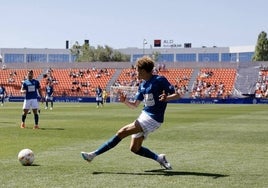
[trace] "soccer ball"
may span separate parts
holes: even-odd
[[[24,166],[28,166],[32,165],[32,164],[34,160],[34,154],[32,150],[28,149],[24,149],[20,151],[18,155],[18,159],[20,163]]]

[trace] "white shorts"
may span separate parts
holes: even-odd
[[[52,96],[48,97],[50,96],[46,96],[45,99],[46,101],[50,100],[48,101],[53,101],[53,97]]]
[[[39,109],[39,104],[37,100],[38,99],[26,99],[28,100],[24,99],[23,108],[24,109]]]
[[[0,97],[1,99],[4,98],[4,94],[0,94]]]
[[[145,139],[148,135],[148,134],[154,131],[160,127],[161,125],[162,124],[158,122],[150,117],[146,112],[142,111],[142,112],[138,118],[137,120],[142,128],[143,132],[138,132],[140,133],[134,134],[133,133],[132,138],[138,138],[143,136]]]
[[[102,101],[103,100],[102,97],[98,97],[97,95],[96,100],[97,101]]]

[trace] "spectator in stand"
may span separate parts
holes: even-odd
[[[107,68],[106,69],[105,67],[104,72],[106,76],[110,76],[110,74]]]
[[[80,92],[81,91],[81,87],[78,85],[76,88],[76,92]]]
[[[14,83],[15,81],[15,80],[11,75],[8,79],[8,83]]]
[[[15,78],[17,75],[18,74],[14,71],[15,72],[10,72],[9,77],[7,81],[9,82],[7,83],[14,83],[15,82]]]
[[[2,70],[6,70],[7,68],[5,64],[2,65]],[[1,59],[0,59],[1,60]],[[1,61],[0,62],[1,62]]]
[[[232,91],[230,90],[228,90],[226,96],[226,98],[231,98],[232,94]]]
[[[268,98],[268,89],[267,89],[264,94],[264,97],[267,98]]]
[[[121,86],[121,84],[119,80],[116,80],[114,84],[112,85],[115,86]]]
[[[95,78],[101,78],[101,73],[99,72],[97,72],[95,76]]]
[[[268,90],[267,92],[268,84],[268,76],[267,69],[264,69],[262,66],[259,72],[259,75],[255,85],[255,97],[258,98],[267,98],[268,96]]]
[[[259,89],[255,91],[255,98],[262,98],[263,96],[262,91]]]
[[[72,86],[71,89],[72,92],[75,92],[76,90],[74,86]]]

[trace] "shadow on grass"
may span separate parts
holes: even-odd
[[[91,173],[94,175],[103,174],[113,174],[138,175],[154,175],[171,176],[198,176],[211,177],[214,179],[225,177],[228,177],[229,175],[218,174],[214,173],[210,173],[194,172],[177,171],[161,169],[157,169],[155,170],[150,170],[139,173],[131,172],[95,172]]]
[[[21,165],[24,167],[37,167],[42,165],[36,164],[32,164],[30,165]]]
[[[39,130],[66,130],[63,128],[38,128],[40,129],[35,129],[34,130],[38,131]],[[26,127],[23,129],[33,129],[32,127]]]
[[[40,130],[64,130],[66,129],[60,128],[40,128]]]

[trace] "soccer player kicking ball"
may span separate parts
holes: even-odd
[[[141,156],[152,159],[156,161],[163,167],[168,170],[172,169],[171,165],[167,160],[165,154],[157,154],[147,148],[142,146],[142,144],[147,135],[160,127],[164,120],[164,115],[167,104],[167,101],[176,99],[180,98],[180,93],[175,92],[174,88],[168,81],[165,77],[156,75],[153,74],[154,63],[151,58],[146,56],[137,60],[136,65],[137,76],[139,80],[142,80],[135,97],[135,100],[133,101],[126,100],[125,94],[121,93],[120,96],[120,101],[126,105],[131,108],[136,108],[144,100],[144,107],[141,113],[137,119],[133,122],[121,128],[111,139],[106,142],[96,150],[92,152],[81,152],[83,159],[90,162],[97,156],[109,150],[114,147],[123,139],[128,136],[132,135],[130,146],[130,150],[134,153]]]

